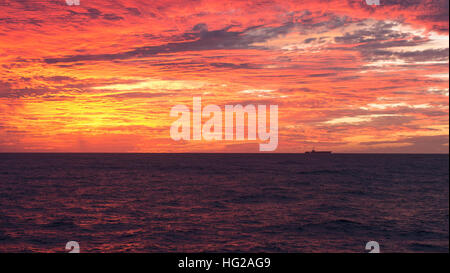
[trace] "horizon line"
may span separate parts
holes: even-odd
[[[302,155],[306,155],[306,152],[0,152],[0,154],[253,154],[251,155],[260,154],[283,154]],[[393,152],[334,152],[326,155],[333,155],[337,154],[340,155],[363,154],[361,155],[368,154],[372,154],[377,155],[375,154],[408,155],[449,155],[449,153],[418,153],[410,152],[412,153],[402,152],[397,152],[399,153]],[[323,155],[316,155],[319,156],[325,156]]]

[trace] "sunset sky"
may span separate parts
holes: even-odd
[[[191,107],[193,96],[202,97],[202,104],[215,104],[223,107],[227,104],[277,104],[279,113],[279,144],[276,152],[303,152],[313,148],[338,152],[374,152],[449,153],[449,0],[381,0],[381,6],[368,6],[364,0],[328,0],[305,1],[295,0],[221,1],[81,0],[80,6],[67,6],[64,0],[0,0],[0,152],[258,152],[258,141],[175,141],[170,138],[170,125],[176,119],[170,116],[171,107],[180,103]]]

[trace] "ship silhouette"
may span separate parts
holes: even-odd
[[[305,154],[312,155],[323,155],[330,154],[333,152],[331,151],[316,151],[314,148],[310,151],[306,151]]]

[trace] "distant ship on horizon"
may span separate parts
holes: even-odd
[[[312,151],[306,151],[305,154],[318,154],[322,155],[326,154],[330,154],[333,152],[331,151],[316,151],[313,147]]]

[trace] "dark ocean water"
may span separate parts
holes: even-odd
[[[365,243],[374,240],[380,243],[381,252],[449,252],[449,155],[352,155],[336,154],[327,156],[256,154],[0,154],[0,252],[63,252],[67,241],[78,241],[82,252],[277,252],[365,252]]]

